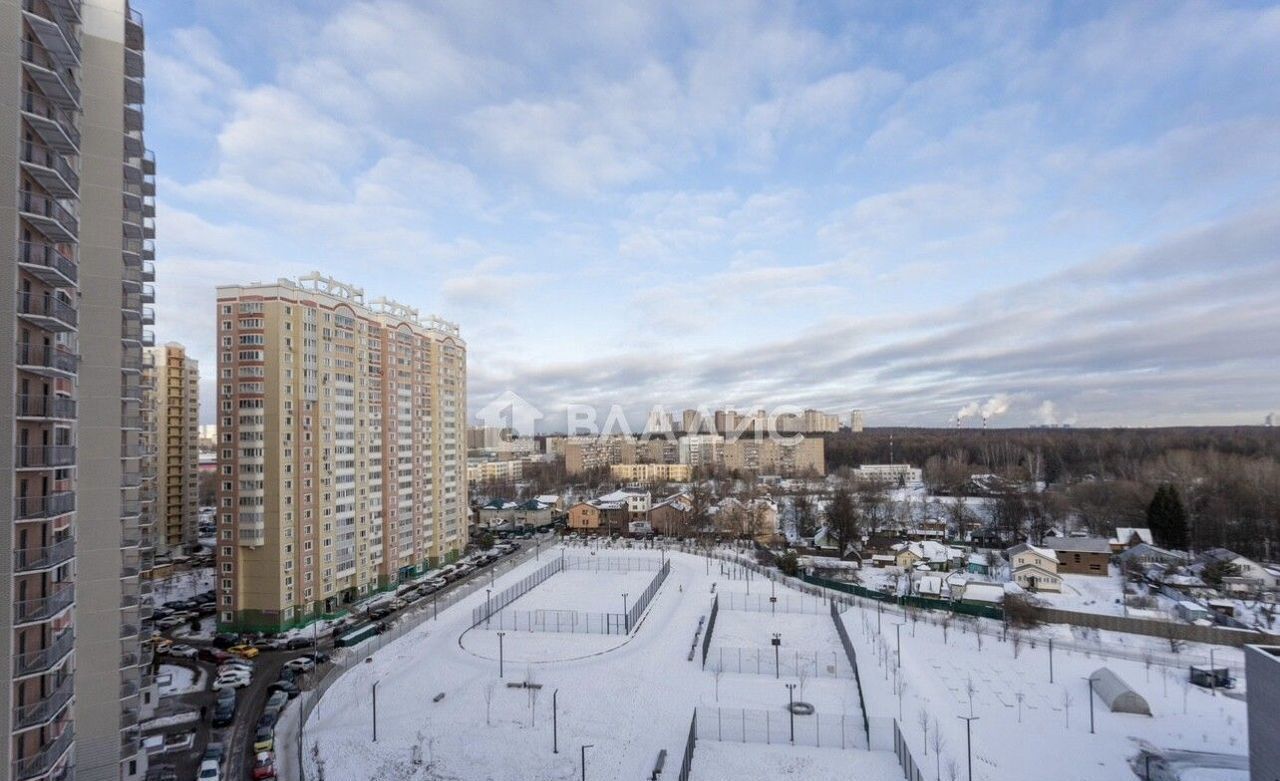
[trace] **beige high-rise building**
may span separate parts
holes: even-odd
[[[865,416],[863,410],[852,410],[850,417],[850,430],[854,433],[860,433],[864,430],[865,422]]]
[[[181,344],[169,343],[162,346],[147,348],[143,379],[152,390],[144,411],[151,448],[157,463],[156,496],[154,504],[155,542],[159,554],[181,553],[197,544],[199,459],[199,377],[198,362],[189,356]]]
[[[366,303],[362,289],[314,274],[292,281],[219,287],[216,304],[218,437],[217,582],[220,627],[275,629],[342,612],[350,602],[458,556],[467,542],[466,347],[456,324],[420,316],[417,310],[382,298]]]
[[[146,773],[146,754],[140,750],[138,724],[154,708],[149,656],[139,639],[149,634],[149,584],[142,577],[152,564],[148,495],[154,462],[144,444],[141,418],[143,345],[150,336],[152,291],[154,165],[143,142],[143,28],[125,0],[0,0],[0,140],[0,224],[5,227],[0,252],[8,261],[11,294],[0,297],[0,364],[4,365],[0,420],[11,447],[0,454],[6,502],[0,510],[0,577],[6,585],[0,605],[0,676],[0,778],[33,781],[41,779],[138,779]]]
[[[728,471],[751,471],[761,474],[771,473],[784,475],[825,474],[824,442],[821,438],[800,436],[795,438],[745,437],[723,443],[720,451],[722,467]]]

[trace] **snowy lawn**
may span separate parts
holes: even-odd
[[[179,665],[160,664],[156,679],[159,684],[159,692],[161,697],[180,695],[203,690],[204,680],[204,674]]]
[[[507,607],[514,610],[563,610],[590,613],[622,613],[624,602],[622,594],[626,593],[632,601],[649,585],[657,573],[650,571],[636,571],[632,572],[612,571],[565,570],[557,573],[511,603]]]
[[[902,779],[902,773],[893,754],[886,752],[855,752],[799,746],[776,746],[699,740],[695,751],[691,777],[695,781],[742,781],[746,779],[796,778],[806,781],[848,781],[852,779]]]

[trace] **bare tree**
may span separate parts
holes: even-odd
[[[486,725],[491,727],[491,705],[495,690],[496,683],[491,682],[484,688],[484,697],[486,705]]]
[[[941,627],[944,639],[944,645],[946,645],[948,641],[948,636],[949,630],[954,619],[954,614],[949,611],[945,613],[940,622]]]
[[[1142,660],[1144,665],[1146,682],[1150,682],[1150,672],[1154,660],[1152,652],[1149,649],[1143,652]]]
[[[969,703],[970,716],[974,716],[974,711],[973,702],[977,689],[971,676],[967,678],[966,685],[966,692]]]
[[[715,696],[717,703],[719,700],[719,693],[720,683],[723,673],[723,666],[718,662],[713,669],[713,675],[715,683]]]
[[[1064,689],[1062,697],[1062,702],[1065,714],[1066,729],[1070,727],[1070,710],[1071,706],[1074,702],[1074,698],[1069,690]]]
[[[797,676],[799,683],[799,689],[801,698],[804,697],[805,688],[808,678],[810,677],[811,671],[807,664],[800,664],[797,659],[798,670],[797,668]]]
[[[1013,654],[1016,660],[1019,656],[1023,639],[1020,631],[1014,629],[1010,631],[1008,636],[1012,646]]]
[[[932,748],[934,749],[936,766],[936,777],[938,781],[941,779],[941,762],[942,750],[945,745],[945,739],[940,729],[940,725],[936,717],[933,721],[933,730],[931,740]]]
[[[959,764],[956,759],[949,757],[947,767],[949,781],[958,781],[960,777],[960,769]]]
[[[917,724],[921,728],[923,735],[924,747],[924,756],[928,756],[929,718],[929,714],[923,707],[918,711],[917,718]]]
[[[983,648],[984,626],[981,619],[977,619],[973,623],[975,637],[977,648],[980,652]]]

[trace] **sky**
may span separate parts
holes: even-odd
[[[1280,403],[1280,5],[1242,3],[506,2],[136,0],[147,25],[147,141],[158,157],[157,340],[188,344],[212,378],[215,287],[320,271],[458,323],[468,344],[471,410],[510,390],[545,412],[547,428],[566,405],[621,406],[638,426],[647,408],[808,406],[834,412],[864,409],[868,425],[944,426],[987,404],[994,426],[1068,422],[1078,426],[1255,424]],[[212,421],[212,381],[206,379],[203,418]]]

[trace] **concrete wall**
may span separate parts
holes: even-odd
[[[1246,675],[1248,682],[1248,728],[1251,781],[1280,781],[1280,646],[1249,646],[1246,650]]]

